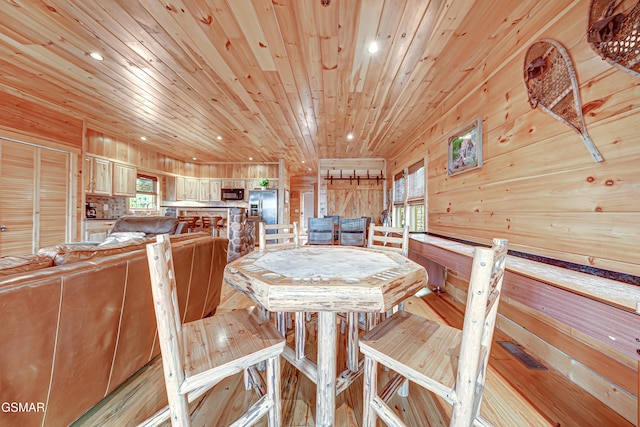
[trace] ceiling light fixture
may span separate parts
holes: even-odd
[[[251,157],[249,157],[249,161],[252,161],[254,159]]]
[[[368,52],[371,54],[375,54],[379,49],[379,47],[376,41],[375,41],[368,45]]]
[[[305,162],[305,160],[302,160],[301,163],[304,164]]]
[[[140,140],[145,141],[148,139],[144,136],[142,136],[141,135]]]
[[[194,161],[198,159],[195,157],[192,158]]]
[[[354,138],[354,136],[352,132],[351,132],[347,134],[347,139],[349,140],[353,140]]]
[[[92,58],[96,60],[101,61],[104,59],[102,55],[97,52],[90,52],[89,54]]]
[[[222,140],[222,138],[219,134],[216,138],[218,140]]]

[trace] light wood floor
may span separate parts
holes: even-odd
[[[629,422],[552,370],[531,370],[498,345],[493,345],[482,412],[496,427],[535,426],[633,426]],[[77,421],[73,426],[133,426],[145,419],[166,404],[161,361],[156,359],[108,397]],[[217,427],[229,425],[249,404],[257,399],[254,392],[245,392],[242,381],[242,375],[238,374],[218,384],[192,406],[192,425]],[[283,427],[315,426],[315,385],[282,359],[282,391]],[[390,403],[409,427],[446,426],[446,407],[428,392],[411,385],[409,398],[394,397]],[[430,294],[422,298],[413,298],[406,303],[406,310],[431,318],[446,319],[447,323],[461,327],[464,307],[446,295]],[[336,427],[360,426],[362,417],[362,377],[337,397]],[[219,311],[242,309],[252,305],[250,300],[225,285]],[[344,365],[344,336],[339,335],[339,367]],[[312,324],[309,329],[311,348],[315,343],[315,330]],[[509,340],[496,329],[495,339],[500,341]],[[389,374],[381,370],[380,375],[383,379]],[[267,426],[264,419],[256,426]]]

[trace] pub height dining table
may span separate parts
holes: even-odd
[[[228,264],[225,269],[224,278],[225,282],[271,312],[318,312],[318,337],[317,364],[305,358],[297,358],[291,346],[286,347],[282,356],[316,384],[316,426],[335,426],[335,399],[362,371],[362,363],[337,375],[336,330],[336,313],[385,312],[426,286],[427,274],[425,268],[398,253],[367,248],[340,246],[317,246],[313,245],[276,249],[262,252],[254,251]]]

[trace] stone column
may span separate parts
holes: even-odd
[[[255,246],[255,241],[254,222],[247,220],[247,208],[233,208],[229,210],[229,216],[228,220],[229,224],[229,230],[228,263],[254,250]]]

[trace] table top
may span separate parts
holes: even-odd
[[[314,245],[260,252],[254,251],[228,264],[225,269],[225,281],[234,288],[244,293],[270,311],[333,311],[384,312],[427,285],[427,275],[424,267],[397,253],[368,248],[337,246],[318,246]]]

